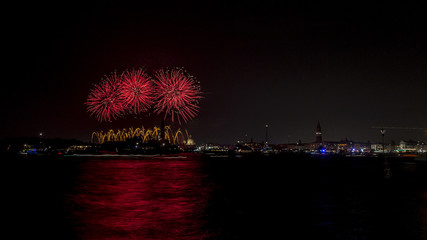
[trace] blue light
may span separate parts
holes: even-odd
[[[28,154],[37,154],[37,150],[35,149],[29,149],[28,152]]]

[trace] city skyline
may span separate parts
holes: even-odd
[[[324,140],[351,139],[361,141],[379,142],[382,137],[378,127],[391,127],[386,134],[386,139],[396,141],[412,139],[426,141],[427,115],[426,106],[427,72],[425,68],[427,51],[426,19],[422,4],[376,4],[340,5],[267,2],[241,3],[218,3],[207,6],[187,3],[118,3],[106,1],[101,3],[73,4],[63,7],[56,6],[56,11],[47,10],[47,4],[37,3],[24,6],[9,5],[10,12],[20,12],[20,18],[11,20],[8,26],[7,78],[11,79],[5,86],[1,101],[5,103],[5,114],[0,133],[0,137],[37,136],[41,131],[48,137],[74,138],[87,141],[93,131],[160,125],[161,116],[120,119],[111,123],[99,123],[87,113],[84,103],[92,86],[110,72],[145,67],[150,72],[166,67],[184,67],[199,80],[203,94],[198,115],[186,124],[172,126],[188,129],[197,143],[232,143],[247,136],[261,142],[265,136],[264,125],[269,124],[269,138],[271,143],[304,142],[313,142],[316,123],[321,122]]]
[[[243,143],[254,142],[260,143],[267,142],[274,144],[294,144],[301,143],[306,144],[328,142],[337,142],[344,141],[342,142],[375,143],[381,143],[382,139],[382,130],[385,130],[385,142],[388,144],[397,143],[401,141],[411,141],[426,142],[422,139],[404,138],[405,137],[395,138],[400,135],[392,132],[394,131],[399,132],[413,131],[417,131],[426,132],[425,128],[417,128],[395,127],[386,126],[380,127],[376,126],[370,127],[377,132],[379,136],[373,139],[355,139],[350,136],[343,136],[339,138],[328,138],[328,132],[326,132],[326,139],[325,136],[325,132],[323,131],[323,127],[320,123],[320,121],[318,121],[317,125],[314,125],[311,138],[302,139],[297,136],[282,136],[282,141],[278,142],[271,142],[266,136],[264,141],[262,138],[256,139],[246,134],[244,136],[236,137],[236,140],[232,144],[239,142]],[[390,130],[392,134],[390,138],[389,136]],[[222,144],[217,142],[216,144]],[[267,125],[269,128],[271,126]]]

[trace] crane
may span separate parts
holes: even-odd
[[[384,127],[382,127],[374,126],[370,128],[383,129],[397,129],[412,130],[427,130],[427,128],[421,128],[405,127],[386,127],[382,126]]]
[[[423,128],[407,127],[395,127],[379,126],[372,126],[371,128],[377,129],[381,129],[381,133],[384,134],[385,132],[385,130],[390,129],[407,130],[422,130],[420,131],[424,130],[427,136],[427,128]]]

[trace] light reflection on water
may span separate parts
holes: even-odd
[[[17,189],[21,200],[17,204],[20,209],[19,221],[22,226],[31,226],[31,235],[38,236],[50,235],[57,239],[259,239],[292,238],[296,236],[302,239],[427,239],[427,162],[391,163],[393,174],[390,180],[384,179],[382,162],[374,159],[304,159],[297,157],[287,157],[251,159],[205,159],[196,154],[185,158],[174,159],[156,158],[65,158],[61,160],[47,161],[40,159],[24,162],[11,177],[10,181],[21,182]],[[39,216],[47,216],[48,221],[40,221]]]
[[[73,190],[74,195],[68,195],[68,205],[77,207],[69,212],[78,238],[85,239],[95,238],[102,239],[106,238],[175,239],[198,239],[208,237],[203,229],[203,222],[202,215],[207,203],[207,196],[210,192],[207,175],[200,173],[199,161],[171,160],[153,160],[144,161],[130,160],[115,160],[89,160],[84,163],[84,171],[79,177]]]

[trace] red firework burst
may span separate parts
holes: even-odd
[[[106,79],[92,89],[89,95],[88,99],[86,103],[88,112],[96,116],[99,122],[106,121],[110,121],[117,118],[122,113],[123,109],[123,102],[121,98],[121,79],[122,75],[118,75],[114,71],[110,76],[106,76]]]
[[[187,76],[182,69],[164,70],[162,69],[155,73],[156,80],[155,83],[155,95],[157,101],[155,105],[155,112],[158,114],[165,112],[165,119],[169,114],[173,123],[175,117],[181,125],[181,119],[186,122],[195,117],[198,111],[198,101],[201,97],[200,85],[190,76]]]
[[[153,88],[150,77],[141,69],[137,70],[127,71],[123,74],[121,85],[121,99],[123,103],[124,108],[131,113],[137,114],[148,110],[148,109],[153,102],[152,100]]]

